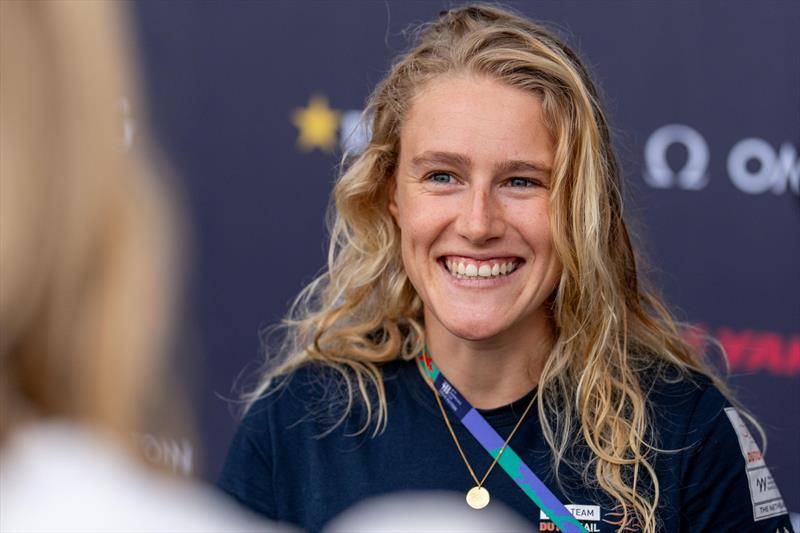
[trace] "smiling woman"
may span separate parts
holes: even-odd
[[[466,493],[467,504],[477,509],[499,499],[530,521],[532,529],[571,531],[692,531],[790,527],[779,492],[723,382],[704,367],[661,302],[642,286],[623,217],[620,177],[598,95],[579,57],[551,32],[510,12],[487,6],[467,6],[447,11],[420,29],[413,49],[399,59],[369,99],[373,138],[336,182],[327,270],[301,293],[284,323],[284,340],[248,401],[248,412],[232,444],[219,486],[258,512],[316,531],[341,511],[368,496],[403,490],[442,490]],[[768,506],[756,506],[746,466],[771,487]]]

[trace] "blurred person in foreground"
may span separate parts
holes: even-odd
[[[267,531],[261,522],[219,500],[212,490],[169,476],[144,462],[133,435],[151,429],[152,414],[180,403],[166,378],[166,343],[171,331],[178,255],[175,213],[165,188],[142,156],[141,124],[135,147],[124,149],[120,98],[136,103],[135,88],[129,76],[124,24],[116,2],[0,2],[0,344],[0,525],[1,531]],[[185,417],[176,417],[172,422],[185,425]]]
[[[347,164],[334,189],[328,269],[302,292],[284,323],[285,342],[247,399],[250,406],[234,439],[219,484],[226,491],[262,514],[318,531],[343,510],[374,495],[411,490],[459,491],[463,508],[479,514],[499,500],[528,520],[528,530],[576,532],[646,531],[792,531],[786,509],[755,441],[724,383],[685,340],[680,327],[656,295],[644,285],[623,216],[622,182],[600,97],[580,57],[553,32],[506,9],[477,5],[452,8],[419,29],[412,50],[400,56],[368,100],[373,132],[367,147]]]

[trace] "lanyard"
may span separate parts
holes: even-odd
[[[566,533],[587,533],[582,525],[521,459],[515,451],[508,444],[497,462],[527,496],[537,505],[560,530]],[[503,447],[504,441],[485,419],[460,393],[443,375],[425,349],[417,358],[426,374],[433,382],[438,393],[452,411],[465,427],[487,451],[494,459]]]

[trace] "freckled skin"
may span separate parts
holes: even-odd
[[[401,231],[402,256],[407,273],[424,304],[427,331],[470,341],[503,340],[503,344],[517,344],[533,332],[549,331],[544,304],[560,277],[561,265],[553,246],[548,214],[550,176],[554,155],[553,142],[543,123],[539,98],[486,77],[460,76],[435,79],[417,95],[402,126],[400,155],[389,208]],[[519,257],[523,262],[513,275],[497,278],[480,286],[455,280],[437,261],[448,254],[472,257]],[[528,169],[501,170],[503,163],[534,160],[545,172]],[[419,155],[443,152],[464,156],[461,161],[432,161]]]

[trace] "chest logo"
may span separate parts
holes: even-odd
[[[600,532],[599,523],[601,519],[601,507],[596,505],[568,504],[564,506],[576,519],[580,521],[585,530],[590,533],[595,533]],[[539,531],[561,531],[547,516],[544,512],[540,511]]]

